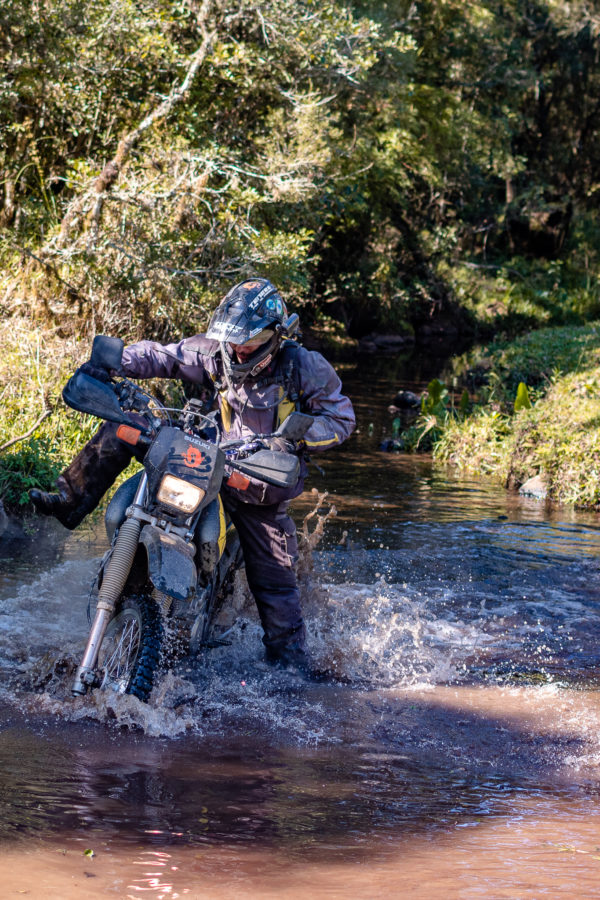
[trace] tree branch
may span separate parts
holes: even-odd
[[[42,422],[46,418],[52,413],[52,409],[46,409],[38,419],[29,431],[22,435],[11,439],[0,446],[0,453],[16,443],[26,439],[32,435]]]
[[[89,243],[93,248],[97,237],[105,196],[117,180],[123,167],[133,148],[137,145],[143,134],[157,122],[168,116],[187,94],[197,73],[209,52],[215,32],[206,30],[211,0],[204,0],[199,15],[199,23],[203,36],[201,44],[189,59],[186,74],[182,82],[172,87],[168,96],[152,111],[147,115],[137,127],[120,139],[114,158],[106,164],[94,183],[92,190],[80,195],[71,205],[63,218],[57,242],[59,246],[64,244],[75,221],[83,212],[91,194],[95,198],[89,217],[90,229],[91,233]]]
[[[63,278],[59,273],[56,267],[46,259],[44,259],[34,253],[27,248],[21,246],[10,242],[10,245],[13,249],[36,262],[53,274],[57,281],[65,286],[71,299],[84,302],[87,298],[81,293],[79,289]]]

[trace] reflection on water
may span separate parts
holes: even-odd
[[[312,483],[328,490],[339,511],[314,555],[314,569],[301,584],[312,648],[318,663],[335,668],[341,683],[316,685],[270,670],[261,660],[260,627],[253,609],[240,605],[234,617],[232,647],[215,649],[201,665],[169,672],[146,706],[133,698],[102,695],[74,700],[68,695],[69,672],[85,640],[87,599],[96,561],[106,548],[101,523],[72,535],[48,522],[36,534],[0,548],[0,667],[3,729],[0,733],[0,833],[6,872],[4,892],[63,897],[227,897],[386,896],[535,897],[550,895],[594,896],[597,886],[600,705],[598,683],[600,531],[598,518],[522,499],[491,483],[432,469],[429,459],[381,453],[378,448],[393,391],[376,388],[358,398],[359,434],[333,457],[323,459],[326,478],[315,472]],[[306,494],[293,504],[298,521],[312,508],[315,499]]]
[[[312,859],[344,857],[349,848],[360,854],[361,836],[367,841],[365,851],[402,833],[426,832],[475,817],[501,814],[507,797],[526,792],[528,797],[566,796],[574,790],[556,769],[557,755],[576,752],[587,740],[574,726],[585,702],[547,690],[534,699],[522,688],[474,690],[464,689],[350,695],[338,689],[328,698],[330,718],[338,739],[335,744],[306,748],[285,742],[271,747],[261,736],[219,735],[201,742],[136,741],[116,730],[95,731],[92,742],[81,725],[70,732],[79,740],[68,739],[56,723],[46,725],[45,734],[33,738],[22,725],[5,729],[0,740],[3,785],[1,836],[24,837],[50,829],[79,834],[90,844],[114,839],[135,846],[148,835],[150,844],[252,844],[256,841],[294,856],[308,854]],[[598,706],[594,702],[592,713],[594,728],[598,723]],[[531,741],[536,731],[545,741]]]
[[[463,896],[465,888],[452,887],[451,872],[459,863],[471,891],[477,883],[483,897],[488,879],[505,883],[509,896],[540,896],[562,872],[562,852],[581,854],[577,876],[585,884],[597,877],[592,822],[597,822],[595,774],[600,707],[595,695],[519,688],[439,688],[433,691],[360,693],[334,689],[327,698],[330,720],[339,743],[311,748],[245,736],[238,731],[206,741],[140,739],[103,728],[72,726],[68,735],[55,721],[34,737],[21,725],[4,730],[0,742],[2,768],[1,819],[6,858],[18,859],[35,835],[39,843],[27,874],[12,867],[8,884],[19,890],[30,884],[29,876],[61,886],[65,897],[83,896],[77,878],[96,877],[95,896],[136,896],[139,890],[156,896],[264,896],[276,891],[299,898],[312,884],[313,895],[352,888],[357,897],[386,896],[412,882],[415,896],[432,896],[431,878],[450,884],[443,896]],[[533,860],[545,859],[545,869],[536,873],[533,890],[521,881]],[[314,702],[323,702],[323,689],[312,688]],[[586,746],[595,757],[581,763]],[[43,851],[55,846],[54,860]]]

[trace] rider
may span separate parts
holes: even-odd
[[[270,449],[297,451],[301,461],[300,479],[293,488],[281,488],[254,481],[244,490],[227,485],[222,492],[224,504],[239,534],[249,587],[256,601],[264,633],[267,661],[309,671],[305,630],[294,568],[298,550],[295,524],[287,511],[288,502],[301,493],[306,472],[304,448],[311,452],[329,449],[345,440],[356,426],[351,401],[341,393],[341,382],[331,365],[317,352],[310,352],[290,338],[298,326],[298,316],[289,316],[278,290],[265,278],[254,278],[235,285],[215,310],[206,333],[167,345],[145,340],[125,348],[119,375],[136,378],[177,378],[216,392],[220,430],[226,441],[273,432],[279,423],[296,408],[315,418],[299,446],[291,446],[281,438],[270,439]],[[55,517],[71,530],[82,521],[129,463],[135,450],[116,436],[117,425],[106,421],[57,480],[57,494],[33,489],[29,495],[38,512]],[[107,382],[111,375],[86,362],[81,368],[85,372]]]

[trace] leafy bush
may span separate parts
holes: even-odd
[[[444,384],[438,379],[433,379],[422,394],[420,411],[414,423],[405,430],[400,431],[400,419],[395,419],[393,423],[393,436],[392,445],[387,449],[397,449],[413,451],[423,451],[430,450],[440,439],[450,422],[464,417],[467,413],[470,406],[469,394],[464,390],[458,405],[454,406],[453,398]]]
[[[489,335],[491,329],[512,333],[537,324],[582,321],[598,311],[597,173],[600,161],[597,108],[600,90],[595,18],[589,4],[541,3],[526,17],[518,0],[465,3],[460,0],[422,0],[416,5],[269,0],[258,6],[249,0],[203,0],[194,4],[160,0],[101,0],[83,5],[77,0],[39,0],[33,12],[29,0],[4,0],[0,14],[3,48],[0,88],[0,298],[5,313],[29,309],[67,334],[105,332],[162,337],[203,326],[217,299],[232,282],[258,271],[277,281],[292,303],[332,314],[356,337],[375,328],[421,327],[439,315]]]

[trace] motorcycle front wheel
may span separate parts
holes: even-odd
[[[152,598],[147,596],[133,597],[123,597],[117,605],[114,616],[110,621],[103,641],[98,660],[99,669],[103,674],[100,687],[104,690],[111,690],[120,694],[131,694],[143,701],[147,700],[152,690],[155,674],[159,666],[163,633],[161,614],[158,606]]]

